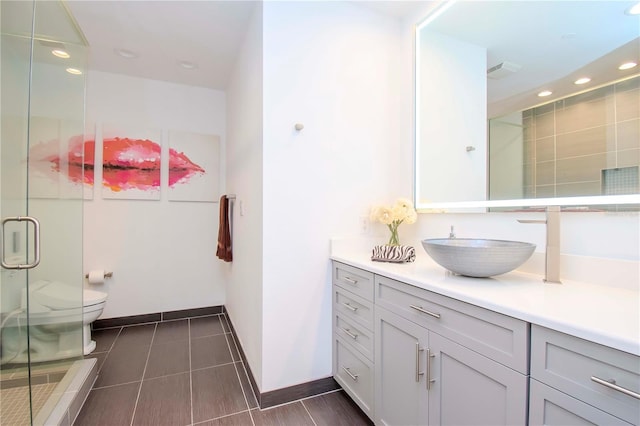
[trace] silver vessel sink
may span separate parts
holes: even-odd
[[[453,238],[444,239],[426,239],[421,241],[426,252],[439,264],[445,268],[457,274],[472,277],[488,277],[509,272],[521,265],[532,255],[535,249],[535,244],[525,242],[502,240]]]

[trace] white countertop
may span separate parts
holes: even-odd
[[[472,278],[453,275],[433,261],[421,247],[416,247],[416,262],[400,264],[370,261],[371,250],[340,244],[332,244],[331,259],[459,300],[529,322],[640,356],[640,295],[639,291],[562,280],[562,284],[543,283],[541,276],[517,272],[513,272],[490,278]]]

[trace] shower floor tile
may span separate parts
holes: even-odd
[[[103,426],[126,425],[248,426],[265,425],[295,426],[310,425],[373,425],[370,421],[348,397],[340,390],[264,410],[259,409],[248,379],[245,366],[241,361],[224,313],[215,315],[96,331],[92,336],[101,352],[97,350],[89,356],[102,362],[96,382],[74,424],[78,426],[89,425]]]
[[[10,388],[0,390],[0,425],[29,425],[31,419],[29,409],[29,388],[25,386]],[[33,403],[33,414],[38,413],[54,390],[58,383],[45,383],[47,384],[32,385],[32,392],[31,396]]]

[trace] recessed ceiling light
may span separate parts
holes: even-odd
[[[579,85],[585,84],[591,81],[591,79],[587,77],[583,77],[578,79],[574,82],[574,84]]]
[[[50,52],[55,56],[61,58],[66,59],[70,58],[70,54],[64,50],[60,49],[55,49]]]
[[[140,55],[139,54],[130,50],[118,48],[113,51],[118,55],[125,58],[130,59],[136,58]]]
[[[188,61],[178,61],[178,65],[185,69],[189,69],[189,70],[198,68],[198,65],[195,63]]]
[[[548,90],[545,90],[538,93],[539,98],[540,97],[546,97],[551,95],[552,93],[552,92]]]
[[[71,74],[76,75],[80,75],[84,73],[80,70],[75,68],[67,68],[66,71]]]
[[[639,15],[640,13],[640,3],[638,3],[628,8],[625,12],[626,14],[631,15]]]
[[[627,62],[623,64],[618,67],[619,70],[625,70],[633,68],[637,66],[637,64],[638,63],[630,61],[632,62]]]

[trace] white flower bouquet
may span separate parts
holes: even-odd
[[[417,219],[417,213],[412,202],[408,199],[404,198],[399,198],[392,207],[381,206],[373,207],[370,214],[370,220],[386,224],[391,233],[388,245],[393,246],[399,246],[398,228],[400,224],[404,223],[411,224],[415,223]]]

